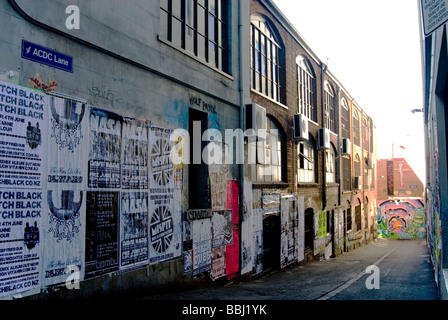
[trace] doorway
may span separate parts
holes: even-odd
[[[280,269],[280,240],[281,236],[280,229],[280,217],[276,214],[272,214],[263,219],[263,251],[264,255],[263,270],[265,272],[272,270]]]

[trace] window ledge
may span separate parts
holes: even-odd
[[[288,183],[280,182],[271,182],[273,183],[267,182],[253,182],[253,187],[254,189],[271,188],[282,188],[284,189],[289,187],[289,185]]]
[[[280,102],[275,100],[270,97],[265,95],[266,94],[261,93],[258,91],[252,88],[251,87],[251,92],[256,94],[270,101],[287,110],[289,110],[288,106],[285,105]]]
[[[326,187],[339,187],[339,183],[326,183]]]
[[[315,188],[319,187],[319,184],[318,183],[308,182],[310,183],[306,182],[300,182],[296,185],[300,188]]]

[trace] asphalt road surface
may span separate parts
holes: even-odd
[[[439,300],[438,290],[435,281],[433,269],[428,252],[425,240],[394,240],[378,239],[377,241],[330,260],[313,262],[306,265],[273,272],[257,280],[247,282],[231,283],[223,287],[211,288],[181,292],[173,292],[161,295],[156,295],[141,297],[142,300],[149,300],[206,301],[228,301],[305,300]]]

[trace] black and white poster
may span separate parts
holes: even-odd
[[[85,192],[87,172],[87,163],[89,140],[88,123],[88,110],[85,103],[62,97],[51,95],[48,97],[50,110],[48,146],[48,153],[52,155],[47,159],[47,187],[46,196],[43,202],[44,206],[43,224],[45,233],[44,268],[44,284],[49,285],[64,282],[70,269],[79,271],[81,281],[83,277],[85,238]]]
[[[182,235],[181,222],[180,199],[180,191],[172,194],[150,194],[149,233],[150,240],[149,249],[149,263],[155,263],[182,257]]]
[[[280,260],[280,265],[282,268],[287,266],[295,261],[295,232],[297,228],[297,212],[294,207],[294,200],[293,196],[282,196],[281,201],[281,227]]]
[[[43,92],[0,82],[0,201],[1,205],[0,222],[0,298],[41,287],[42,214],[45,197],[43,191],[45,180],[47,155],[46,144],[47,129],[48,125],[46,96]]]
[[[214,210],[212,213],[212,237],[213,235],[212,247],[215,248],[224,247],[233,243],[233,229],[232,214],[232,210]]]
[[[211,258],[212,244],[211,223],[211,219],[207,218],[208,219],[192,220],[193,230],[193,277],[197,278],[206,274],[211,270]]]
[[[171,156],[172,144],[170,137],[171,130],[158,127],[150,127],[149,146],[150,161],[149,166],[149,190],[150,194],[149,199],[149,263],[156,263],[182,257],[182,236],[181,213],[181,190],[174,188],[174,167]]]
[[[143,119],[125,118],[123,123],[122,134],[122,188],[134,190],[137,189],[148,189],[149,185],[148,181],[149,151],[148,145],[149,141],[148,137],[149,133],[150,122]]]
[[[119,209],[119,192],[93,191],[87,191],[86,229],[85,270],[85,278],[87,279],[118,270],[119,264],[119,247],[118,243],[119,239],[119,221],[118,217]]]
[[[90,131],[90,146],[88,162],[88,188],[121,188],[121,131],[123,119],[120,115],[104,110],[93,107],[90,107],[89,117]]]
[[[125,192],[127,191],[121,193],[120,219],[120,267],[128,267],[148,263],[148,192],[133,191]]]

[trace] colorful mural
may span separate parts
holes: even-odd
[[[426,239],[426,226],[425,209],[422,200],[404,199],[379,201],[379,204],[377,213],[378,223],[378,231],[379,237],[383,237],[393,239]]]

